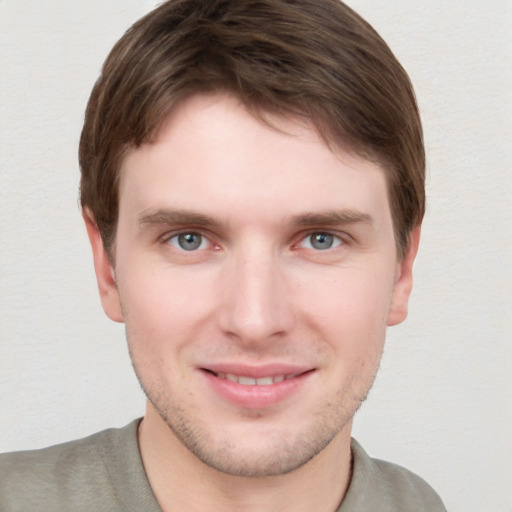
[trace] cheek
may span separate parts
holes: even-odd
[[[129,278],[121,279],[119,289],[128,333],[138,340],[144,340],[144,344],[173,346],[174,347],[194,334],[194,330],[204,322],[210,311],[212,302],[211,289],[203,277],[190,275],[182,270],[162,270],[155,269],[151,271],[145,270],[131,273]]]
[[[302,305],[301,309],[305,312],[304,317],[310,332],[317,333],[329,348],[332,374],[344,376],[347,385],[366,386],[373,378],[379,364],[383,348],[386,330],[386,321],[391,298],[392,284],[389,274],[373,272],[362,269],[343,269],[342,272],[306,283],[301,288],[310,292],[301,296]]]
[[[301,297],[302,308],[327,327],[332,327],[343,331],[350,330],[371,331],[375,328],[380,329],[385,327],[392,294],[392,280],[388,277],[384,277],[384,273],[370,272],[366,269],[343,269],[339,271],[330,273],[330,275],[318,276],[313,279],[303,280],[298,293]]]

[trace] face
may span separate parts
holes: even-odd
[[[312,128],[297,120],[268,116],[275,130],[250,115],[235,99],[225,96],[198,96],[183,102],[163,127],[157,140],[130,152],[121,169],[119,219],[116,237],[115,270],[110,268],[92,223],[88,226],[95,253],[96,269],[104,307],[111,319],[125,322],[132,363],[151,404],[192,456],[225,473],[246,476],[278,475],[302,466],[339,437],[349,435],[353,415],[371,387],[380,360],[387,325],[399,323],[405,316],[414,250],[410,250],[403,261],[397,261],[392,221],[383,170],[376,164],[327,148]]]

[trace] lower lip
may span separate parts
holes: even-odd
[[[269,385],[245,385],[215,376],[209,372],[202,370],[202,372],[209,384],[217,394],[235,406],[248,409],[261,409],[270,407],[279,404],[297,393],[308,378],[312,375],[312,371],[306,372],[296,377]]]

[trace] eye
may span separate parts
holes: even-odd
[[[208,248],[210,244],[207,238],[199,233],[193,232],[184,232],[173,236],[168,239],[167,243],[176,248],[181,250],[188,251],[194,251]]]
[[[339,246],[343,244],[343,241],[339,237],[327,232],[316,232],[310,234],[304,238],[301,242],[301,247],[309,249],[320,250],[326,250],[334,248]]]

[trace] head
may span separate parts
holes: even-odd
[[[195,94],[219,92],[232,94],[254,115],[264,119],[267,113],[304,118],[311,122],[328,145],[337,146],[380,164],[385,171],[398,255],[403,258],[411,230],[420,224],[424,213],[424,181],[425,163],[421,124],[413,91],[407,75],[386,44],[370,25],[339,0],[301,0],[294,2],[282,0],[243,0],[235,2],[224,0],[175,0],[166,2],[133,25],[111,51],[90,97],[81,138],[79,156],[81,171],[81,204],[90,211],[100,231],[106,251],[113,261],[118,212],[120,167],[127,152],[155,139],[163,123],[181,102]]]
[[[209,467],[231,475],[254,477],[285,474],[333,451],[326,448],[349,442],[352,417],[372,385],[379,363],[387,327],[405,319],[423,206],[424,162],[421,129],[414,97],[407,75],[373,29],[339,0],[239,0],[175,0],[163,4],[132,27],[111,51],[89,101],[80,147],[82,205],[91,242],[102,303],[110,319],[125,322],[132,363],[150,402],[144,422],[156,417],[173,432],[172,438]]]

